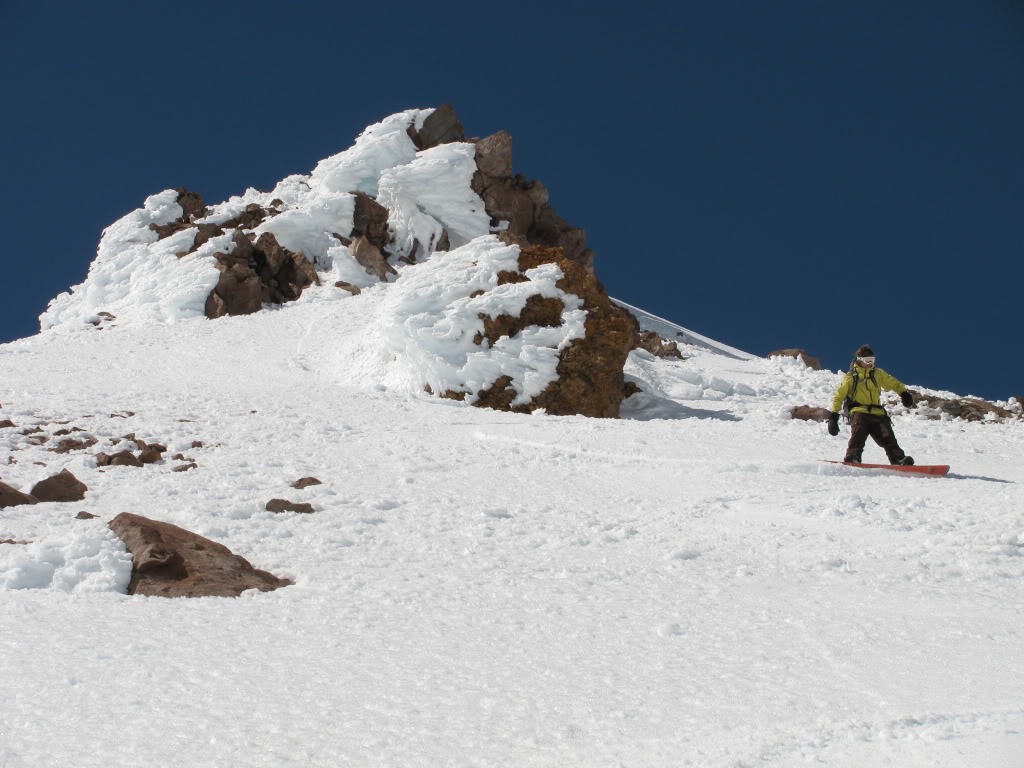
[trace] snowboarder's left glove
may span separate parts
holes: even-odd
[[[839,423],[838,425],[839,414],[835,412],[832,412],[828,420],[828,432],[831,436],[835,436],[839,434]]]
[[[912,396],[908,389],[904,391],[904,392],[900,394],[902,405],[908,408],[912,408],[914,405],[914,401]]]

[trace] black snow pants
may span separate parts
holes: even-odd
[[[861,463],[863,450],[869,435],[884,450],[891,464],[899,464],[905,457],[905,453],[898,444],[889,416],[885,414],[851,413],[851,433],[844,461]]]

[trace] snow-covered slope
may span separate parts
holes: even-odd
[[[919,463],[949,462],[953,472],[943,479],[858,471],[821,461],[842,456],[846,435],[831,439],[821,424],[790,419],[794,404],[828,406],[839,376],[787,358],[760,359],[638,310],[642,325],[680,343],[685,361],[631,352],[624,373],[641,390],[625,401],[620,420],[505,413],[426,394],[508,373],[527,394],[554,375],[552,353],[584,331],[584,318],[549,266],[535,269],[533,287],[564,305],[562,324],[481,348],[471,342],[483,315],[519,311],[525,284],[492,279],[514,260],[468,197],[465,144],[414,151],[402,126],[425,115],[416,110],[367,130],[354,147],[263,194],[254,190],[211,209],[211,221],[226,222],[253,203],[286,208],[266,223],[286,247],[304,251],[325,278],[295,301],[247,316],[205,320],[202,305],[217,277],[209,244],[180,259],[195,235],[186,230],[160,240],[150,228],[181,216],[176,193],[160,193],[106,231],[87,282],[52,302],[38,336],[0,346],[0,427],[0,480],[21,492],[65,468],[89,486],[85,501],[0,508],[0,766],[487,766],[927,766],[1005,768],[1024,765],[1022,589],[1024,582],[1023,431],[1019,422],[969,423],[891,404],[897,436]],[[238,598],[165,599],[125,595],[132,559],[106,523],[123,511],[166,521],[210,538],[294,585]],[[447,230],[453,250],[398,269],[397,280],[369,279],[333,232],[351,226],[353,189],[390,200],[396,243],[431,243]],[[99,466],[94,454],[117,450],[128,434],[167,445],[166,459],[143,467]],[[312,504],[312,514],[267,512],[272,497]],[[96,441],[87,448],[54,453],[61,439]],[[357,281],[358,296],[331,287],[331,279]],[[308,475],[323,482],[298,491],[290,484]]]
[[[84,503],[13,507],[0,512],[0,538],[32,543],[0,545],[0,764],[102,766],[560,765],[674,765],[1013,766],[1023,753],[1021,586],[1024,582],[1021,430],[1016,425],[929,421],[895,407],[897,435],[919,461],[949,461],[953,475],[939,480],[856,472],[819,462],[843,450],[819,425],[788,419],[789,405],[826,402],[837,377],[787,360],[743,360],[687,345],[685,363],[633,352],[629,373],[649,389],[622,421],[498,413],[367,383],[365,371],[348,378],[342,354],[377,310],[373,293],[326,305],[310,301],[251,316],[39,336],[0,347],[0,413],[19,427],[0,431],[0,478],[23,490],[65,466],[90,487]],[[260,567],[296,580],[293,587],[231,599],[170,600],[126,597],[127,557],[105,522],[125,510],[172,522],[222,542]],[[170,461],[141,468],[96,468],[91,453],[130,431],[193,457],[199,468],[175,474]],[[45,436],[77,425],[100,442],[90,451],[53,454],[20,432],[39,423]],[[312,515],[272,515],[263,504],[279,496],[314,504]],[[288,483],[307,474],[324,483],[298,492]]]

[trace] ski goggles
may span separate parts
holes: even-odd
[[[857,360],[866,366],[874,366],[875,360],[875,356],[867,356],[865,357],[858,357]]]

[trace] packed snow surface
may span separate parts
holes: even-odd
[[[84,502],[0,509],[0,539],[29,543],[0,544],[0,766],[532,766],[960,766],[1009,768],[1024,765],[1024,504],[1023,431],[1018,424],[969,424],[892,406],[897,436],[918,462],[950,463],[951,475],[941,479],[848,469],[820,461],[841,456],[847,434],[831,439],[822,425],[789,419],[793,404],[826,405],[839,380],[836,373],[810,371],[792,359],[740,359],[704,345],[683,343],[686,361],[665,361],[634,351],[626,373],[645,390],[627,401],[620,421],[501,413],[428,396],[408,383],[416,365],[439,379],[472,362],[458,340],[400,305],[451,307],[441,296],[398,292],[402,280],[345,300],[305,300],[247,317],[110,324],[78,333],[47,333],[0,347],[0,417],[18,426],[0,430],[0,479],[21,491],[66,467],[90,487]],[[238,598],[167,599],[126,596],[131,559],[106,523],[124,510],[167,521],[207,536],[296,585]],[[142,468],[98,468],[92,456],[129,431],[195,459],[197,469],[175,473],[172,459]],[[89,450],[57,455],[22,432],[38,424],[44,437],[76,426],[100,442]],[[263,506],[275,496],[314,504],[314,514],[271,514]],[[508,255],[484,238],[477,256],[500,260]],[[289,484],[311,474],[324,483],[298,491]],[[421,351],[396,362],[396,349],[406,343]]]

